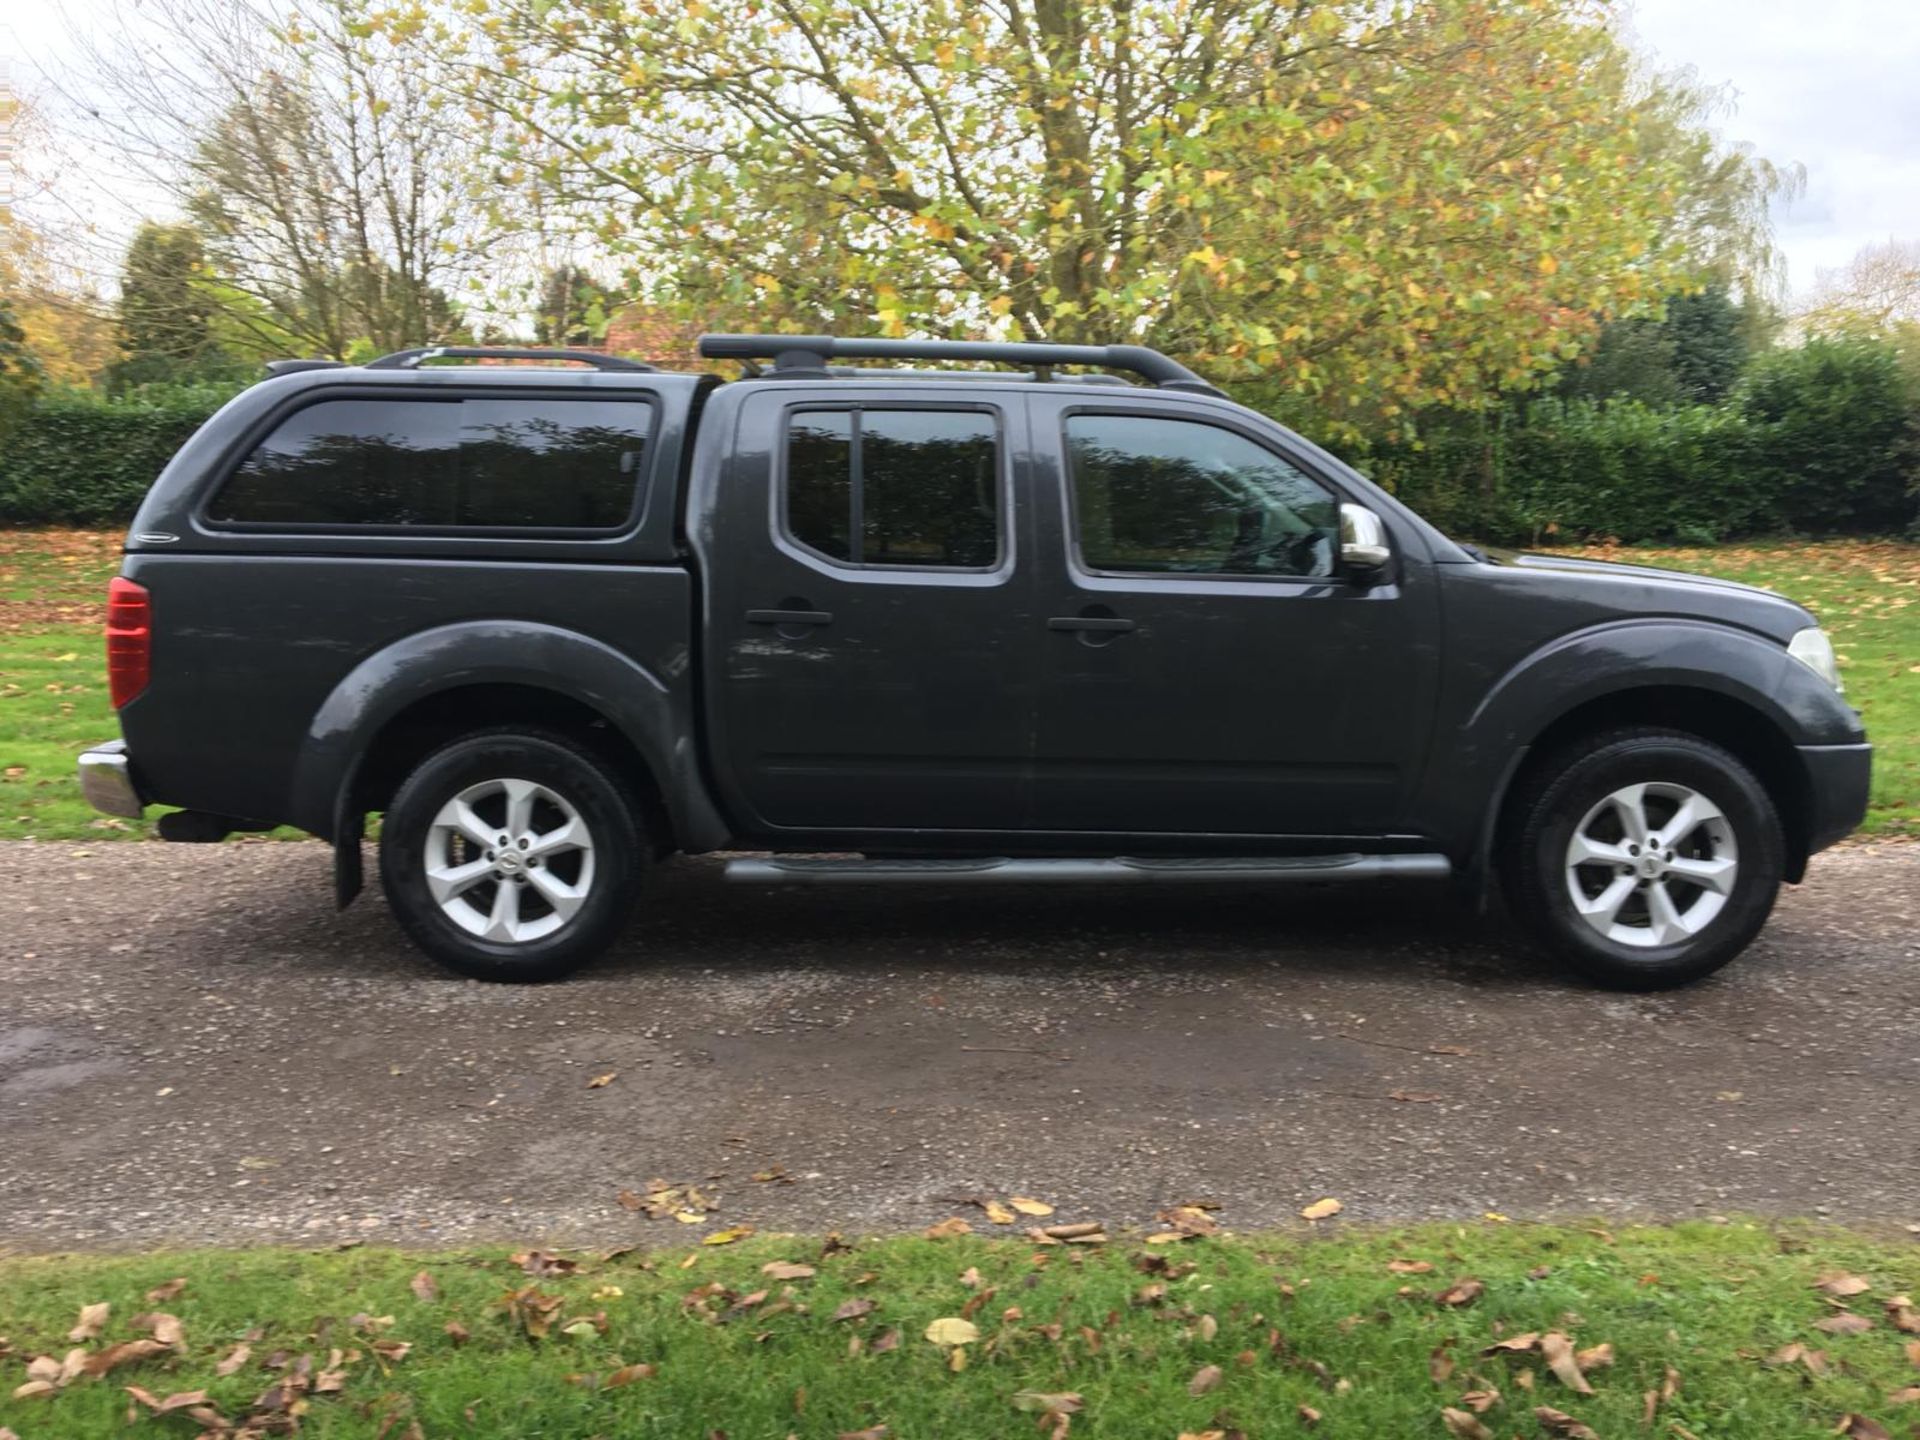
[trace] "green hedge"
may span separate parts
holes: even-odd
[[[86,391],[57,391],[41,396],[28,413],[0,439],[0,525],[124,526],[169,458],[232,391],[215,387],[192,387],[106,400]]]
[[[1431,424],[1419,441],[1375,446],[1348,457],[1444,529],[1464,537],[1515,543],[1584,538],[1705,543],[1755,533],[1890,533],[1913,527],[1916,513],[1915,417],[1904,374],[1893,346],[1871,342],[1814,340],[1802,347],[1776,350],[1755,361],[1735,394],[1721,405],[1652,408],[1633,402],[1539,400],[1521,407]]]

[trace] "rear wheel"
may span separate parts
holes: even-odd
[[[1519,919],[1545,949],[1591,980],[1611,987],[1649,989],[1683,984],[1715,971],[1743,951],[1766,922],[1783,878],[1784,846],[1776,810],[1758,779],[1732,753],[1692,735],[1650,728],[1612,732],[1561,753],[1532,776],[1508,835],[1504,867],[1508,896]]]
[[[645,855],[626,790],[598,757],[557,735],[522,731],[485,733],[456,742],[429,756],[403,784],[386,812],[381,835],[381,872],[390,907],[409,937],[426,952],[459,973],[488,980],[529,981],[559,978],[591,960],[617,938],[639,889]]]

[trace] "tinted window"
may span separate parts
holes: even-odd
[[[992,415],[977,412],[854,409],[800,412],[791,417],[786,480],[786,522],[792,536],[828,557],[855,564],[979,569],[992,567],[999,554],[1000,498],[997,427]]]
[[[1100,571],[1249,575],[1324,576],[1333,574],[1338,542],[1337,502],[1331,493],[1273,452],[1237,434],[1215,426],[1156,417],[1080,415],[1066,422],[1079,556],[1087,567]]]
[[[633,510],[652,413],[645,402],[491,398],[394,400],[362,398],[322,401],[293,413],[240,465],[209,507],[216,521],[338,526],[438,526],[472,528],[616,528]]]

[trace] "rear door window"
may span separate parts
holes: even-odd
[[[789,419],[785,476],[785,516],[788,535],[824,557],[854,566],[986,570],[998,563],[1003,525],[999,433],[995,415],[979,411],[857,407],[796,411]]]
[[[588,530],[620,529],[639,509],[653,409],[645,400],[567,400],[542,397],[386,398],[356,397],[320,401],[292,413],[242,461],[210,503],[207,516],[217,523],[286,527]]]

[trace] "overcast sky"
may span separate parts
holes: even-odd
[[[1636,0],[1630,11],[1632,29],[1665,66],[1690,65],[1704,82],[1733,86],[1736,106],[1717,123],[1726,139],[1746,142],[1774,161],[1805,165],[1808,185],[1802,198],[1776,208],[1777,235],[1788,260],[1789,286],[1804,295],[1820,268],[1842,266],[1862,245],[1891,238],[1920,240],[1920,0]],[[15,84],[31,90],[40,72],[60,66],[67,22],[85,24],[103,10],[103,0],[0,0],[0,55],[11,56]]]

